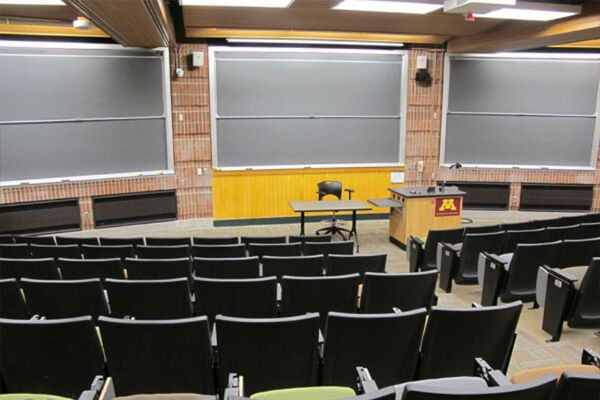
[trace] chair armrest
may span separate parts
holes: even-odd
[[[582,364],[587,365],[592,365],[597,367],[600,368],[600,355],[592,350],[588,348],[584,348],[582,354],[582,361],[581,359]]]
[[[475,358],[474,363],[474,375],[483,378],[489,386],[507,386],[512,384],[505,375],[501,371],[492,369],[492,368],[484,359],[480,358]]]
[[[409,272],[418,272],[422,267],[425,252],[424,248],[425,244],[420,238],[413,236],[409,236],[406,248],[406,252],[407,258],[409,262]]]
[[[78,399],[79,400],[94,400],[98,399],[104,387],[105,382],[103,376],[99,375],[94,377],[94,379],[89,389],[82,392]],[[111,400],[105,397],[104,400]]]
[[[377,384],[372,378],[368,369],[360,366],[356,366],[357,378],[357,384],[359,392],[366,393],[370,393],[378,390]]]
[[[503,266],[507,264],[508,262],[509,261],[505,261],[499,258],[498,255],[485,252],[481,252],[484,256],[486,258],[491,262],[499,266]]]
[[[549,268],[546,266],[542,266],[542,268],[545,268],[548,272],[550,276],[550,277],[561,280],[562,281],[569,284],[572,284],[578,280],[578,278],[577,278],[565,271],[561,269],[557,268]]]
[[[243,376],[239,376],[235,373],[230,373],[228,376],[228,383],[226,388],[225,388],[223,400],[227,400],[234,397],[243,397],[244,391],[243,383],[244,381]]]
[[[423,247],[425,244],[425,242],[419,238],[411,235],[410,237],[409,235],[409,241],[413,241],[414,242],[420,246]]]
[[[454,244],[453,244],[446,242],[439,242],[439,244],[445,249],[443,250],[448,250],[454,252],[454,253],[458,253],[460,249]]]

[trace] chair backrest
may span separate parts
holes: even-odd
[[[70,245],[45,245],[31,244],[30,247],[31,253],[33,258],[52,258],[56,259],[61,258],[72,258],[74,259],[81,258],[81,250],[79,246],[74,244]]]
[[[102,246],[88,245],[85,244],[81,245],[83,257],[87,259],[112,258],[119,258],[124,259],[128,257],[132,258],[135,257],[135,253],[134,246],[130,245],[122,245]]]
[[[132,246],[144,245],[144,237],[100,237],[98,238],[100,245],[104,246],[109,245],[134,245]]]
[[[97,237],[77,237],[59,236],[55,236],[56,244],[61,245],[75,244],[80,245],[92,245],[96,246],[100,244]]]
[[[282,244],[287,242],[286,236],[241,236],[240,240],[242,244],[259,243],[265,244],[268,243],[273,244],[277,243]]]
[[[360,303],[360,309],[362,313],[391,313],[394,307],[404,311],[412,310],[424,307],[430,310],[433,301],[438,272],[436,269],[428,271],[411,273],[374,273],[368,272],[365,274]]]
[[[44,393],[73,398],[78,398],[83,390],[88,390],[95,376],[104,374],[104,359],[96,330],[90,316],[66,319],[52,320],[14,320],[0,319],[0,368],[5,389],[10,393]]]
[[[514,252],[517,244],[522,243],[540,243],[544,242],[545,232],[545,228],[537,228],[539,229],[519,230],[507,230],[505,235],[501,253],[510,253]]]
[[[138,257],[142,258],[153,259],[158,259],[181,258],[190,256],[190,246],[186,245],[174,245],[172,246],[136,246],[135,250]]]
[[[525,243],[517,245],[509,265],[508,275],[506,279],[504,287],[500,295],[502,302],[508,302],[519,300],[525,302],[534,301],[536,292],[536,280],[539,267],[543,265],[555,265],[561,252],[562,242],[558,241],[547,243]]]
[[[563,226],[574,225],[569,220],[564,218],[565,217],[556,217],[558,218],[536,220],[539,222],[542,227],[559,227]]]
[[[289,235],[288,240],[289,243],[304,243],[308,241],[311,242],[331,242],[333,236],[331,235]]]
[[[277,316],[277,281],[275,277],[247,279],[220,279],[194,278],[195,306],[195,315],[207,315],[211,323],[217,314],[236,317],[269,318]]]
[[[201,277],[217,279],[244,279],[257,278],[260,276],[259,261],[259,257],[253,257],[225,258],[193,258],[193,267],[196,276]]]
[[[103,280],[106,278],[121,279],[125,279],[123,264],[122,258],[94,259],[68,259],[58,258],[58,265],[63,279],[73,280],[99,278]]]
[[[502,223],[501,226],[500,230],[509,231],[517,231],[530,230],[539,229],[539,223],[536,221],[522,221],[520,222],[516,222]]]
[[[360,281],[360,274],[350,274],[352,275],[317,277],[299,277],[283,276],[282,283],[281,315],[286,316],[300,315],[311,312],[318,312],[321,316],[321,325],[324,326],[325,320],[328,312],[333,311],[352,313],[356,312],[358,285]]]
[[[473,388],[445,388],[440,385],[433,385],[428,386],[417,382],[407,384],[401,397],[401,400],[469,400],[473,399],[482,400],[550,400],[554,389],[556,386],[556,379],[550,375],[537,380],[523,384],[510,385],[477,389]]]
[[[376,381],[379,387],[387,386],[412,380],[415,376],[419,354],[419,349],[427,312],[424,308],[404,313],[372,314],[350,314],[330,312],[327,318],[323,359],[323,384],[327,386],[335,385],[353,387],[356,380],[356,366],[362,366],[367,368]]]
[[[503,243],[504,231],[499,232],[475,234],[465,234],[460,256],[460,260],[457,272],[457,275],[455,279],[457,283],[470,282],[477,282],[477,266],[480,252],[485,252],[497,254],[501,251]]]
[[[318,200],[322,200],[325,196],[331,195],[336,197],[341,200],[342,196],[342,182],[338,181],[322,181],[317,184],[318,188]]]
[[[347,241],[325,242],[304,242],[303,253],[305,255],[309,255],[322,254],[326,256],[330,254],[354,254],[354,241],[349,240]]]
[[[600,326],[600,258],[594,258],[590,263],[581,281],[573,309],[568,321],[570,326]]]
[[[123,280],[105,279],[104,286],[107,291],[112,316],[119,318],[129,316],[138,319],[164,319],[187,318],[192,317],[192,307],[189,289],[189,281],[185,278],[177,278],[175,279],[153,280]]]
[[[171,393],[190,393],[211,395],[215,393],[213,369],[212,370],[213,359],[208,322],[206,317],[198,317],[174,320],[142,321],[100,317],[99,323],[107,359],[107,363],[117,396],[125,396],[138,394]]]
[[[183,245],[192,246],[192,237],[146,237],[145,242],[147,246],[178,246]]]
[[[16,244],[0,244],[0,258],[16,258],[21,259],[26,258],[30,258],[31,254],[30,246],[25,243],[20,243]]]
[[[262,259],[263,276],[276,276],[278,280],[281,280],[282,276],[286,275],[295,276],[323,276],[324,260],[324,255],[313,255],[311,256],[287,257],[265,256]]]
[[[0,234],[0,244],[15,244],[15,241],[13,235],[9,234]]]
[[[60,279],[60,277],[55,260],[51,258],[37,259],[14,259],[0,258],[0,279],[13,278],[19,279],[23,278],[42,279]]]
[[[42,245],[54,245],[56,244],[55,240],[53,236],[42,236],[22,235],[14,235],[14,242],[17,243],[35,244]]]
[[[0,279],[0,318],[19,319],[28,319],[29,315],[26,304],[19,286],[17,280],[13,278],[8,279]]]
[[[147,279],[168,279],[185,277],[190,280],[192,276],[191,261],[187,256],[183,258],[157,259],[146,259],[126,258],[124,264],[127,273],[128,279],[140,280]]]
[[[474,357],[480,357],[486,360],[492,368],[506,371],[515,339],[515,333],[522,306],[522,302],[513,302],[505,305],[464,309],[446,309],[433,307],[426,327],[422,345],[422,355],[419,374],[420,378],[434,378],[467,375],[472,375]]]
[[[593,222],[588,223],[582,223],[580,226],[580,235],[579,237],[583,239],[588,238],[595,238],[600,237],[600,222]]]
[[[425,250],[423,262],[424,269],[436,269],[436,262],[438,243],[442,242],[454,244],[462,242],[464,233],[464,228],[462,228],[439,230],[429,230],[425,243]]]
[[[281,244],[259,243],[248,243],[248,254],[251,256],[258,256],[262,258],[264,256],[300,256],[302,253],[302,243],[290,243],[292,244],[285,243]]]
[[[192,257],[211,258],[225,258],[246,257],[246,244],[233,244],[229,245],[192,245]]]
[[[235,244],[239,244],[239,236],[223,237],[214,237],[194,236],[193,239],[193,244],[198,245],[220,245]]]
[[[558,381],[552,400],[565,400],[588,399],[600,398],[600,376],[596,375],[566,371],[563,373]]]
[[[228,374],[234,372],[245,377],[245,394],[250,395],[257,392],[279,388],[312,386],[317,383],[318,341],[319,318],[317,314],[310,314],[286,318],[249,319],[220,316],[216,316],[216,328],[219,351],[218,383],[221,388],[225,388],[227,384]]]
[[[501,226],[502,225],[499,224],[495,225],[473,226],[466,226],[464,232],[465,236],[467,234],[476,234],[491,233],[496,232],[500,230]]]
[[[387,256],[386,252],[379,254],[356,254],[352,255],[332,254],[327,257],[326,264],[326,275],[344,275],[356,273],[360,274],[362,278],[366,272],[384,272],[386,264]]]
[[[24,293],[30,313],[51,319],[69,318],[89,315],[96,319],[101,315],[108,315],[108,308],[102,287],[99,279],[73,280],[38,280],[25,278],[20,281],[20,285]]]
[[[579,239],[580,229],[580,225],[571,225],[569,226],[555,226],[547,227],[545,236],[543,241],[549,242],[558,240],[575,239]]]
[[[593,257],[600,256],[600,237],[596,238],[567,240],[563,240],[562,249],[559,258],[556,263],[556,267],[563,268],[574,266],[579,266],[588,265]]]

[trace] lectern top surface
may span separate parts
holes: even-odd
[[[466,192],[460,191],[457,187],[453,186],[446,186],[443,191],[438,187],[435,188],[435,191],[429,192],[427,191],[428,187],[415,187],[393,188],[388,189],[392,192],[406,198],[433,197],[460,196],[466,195]]]

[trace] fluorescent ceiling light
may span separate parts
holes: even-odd
[[[0,0],[0,5],[22,5],[43,6],[64,6],[65,4],[60,0]]]
[[[227,38],[227,42],[232,43],[246,43],[269,44],[295,44],[318,45],[331,45],[354,46],[377,47],[404,47],[404,43],[394,42],[380,42],[358,41],[332,40],[314,40],[292,39],[263,39],[241,38]]]
[[[269,8],[287,8],[292,4],[294,0],[179,0],[181,6],[203,6],[226,7],[246,7]]]
[[[547,3],[517,2],[516,7],[510,7],[502,8],[483,14],[475,14],[475,17],[487,18],[520,20],[541,21],[550,21],[575,15],[581,13],[581,6],[565,5],[561,4]]]
[[[411,1],[396,1],[374,0],[344,0],[333,8],[339,10],[364,11],[371,12],[405,13],[414,14],[426,14],[436,10],[443,8],[443,1],[439,0],[429,0],[423,1],[419,0]]]

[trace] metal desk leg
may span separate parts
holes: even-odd
[[[349,237],[348,238],[350,241],[350,238],[354,237],[356,242],[357,254],[359,251],[359,244],[356,226],[357,215],[357,211],[353,209],[352,218],[352,225]]]
[[[304,236],[305,234],[305,212],[302,211],[301,214],[301,222],[300,235]]]

